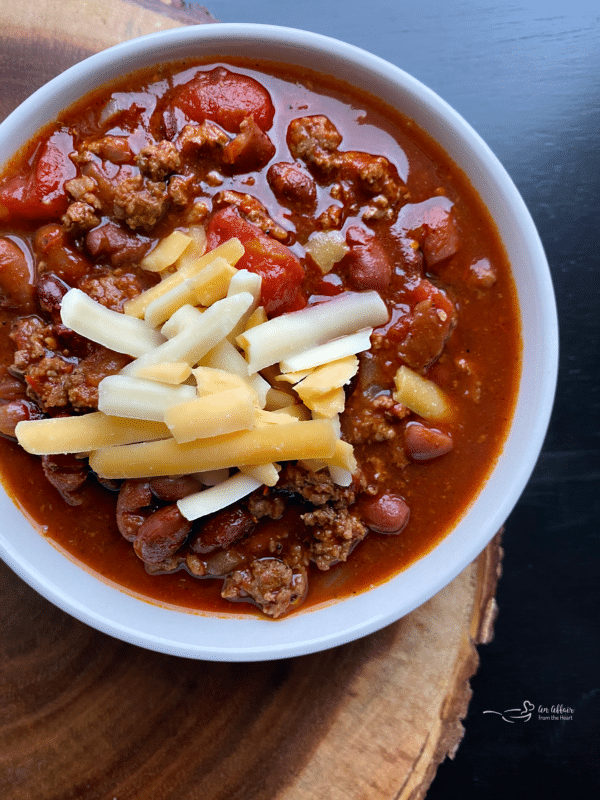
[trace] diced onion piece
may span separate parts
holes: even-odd
[[[98,475],[108,478],[128,478],[188,474],[215,469],[306,458],[333,458],[336,452],[337,440],[335,429],[327,420],[310,420],[305,422],[292,421],[287,425],[268,425],[256,427],[252,430],[180,444],[171,439],[160,442],[147,442],[121,447],[109,447],[90,453],[90,466]]]
[[[203,313],[189,306],[182,307],[177,314],[185,310],[187,317],[194,322],[182,327],[175,336],[125,367],[121,372],[136,376],[138,368],[166,361],[183,361],[193,366],[231,331],[254,300],[249,293],[242,293],[215,303]]]
[[[397,371],[394,378],[396,389],[392,395],[395,402],[405,405],[412,411],[428,421],[445,421],[452,417],[453,409],[444,392],[432,381],[422,376],[405,366],[401,366]]]
[[[18,442],[27,452],[38,455],[88,452],[101,448],[167,438],[171,436],[168,428],[161,422],[149,422],[108,416],[101,412],[94,412],[80,416],[60,417],[18,422],[15,431]]]
[[[126,315],[142,318],[148,305],[153,301],[185,281],[185,280],[198,274],[217,257],[222,257],[233,267],[244,253],[244,249],[240,241],[236,238],[232,238],[207,253],[201,257],[191,261],[161,282],[128,301],[124,305],[124,311]]]
[[[256,479],[240,472],[217,485],[199,492],[190,495],[178,501],[177,505],[181,514],[190,521],[195,520],[225,508],[251,493],[261,485]]]
[[[339,360],[348,356],[369,350],[371,345],[370,337],[374,329],[368,328],[353,334],[344,336],[285,359],[280,362],[279,367],[283,373],[292,373],[307,369],[311,369],[333,361]]]
[[[188,278],[148,304],[143,317],[147,323],[155,327],[160,325],[168,319],[181,307],[189,304],[194,305],[209,306],[227,296],[228,288],[231,280],[236,273],[236,269],[229,264],[225,259],[218,257],[208,265],[198,275]]]
[[[340,360],[323,365],[317,368],[293,387],[306,405],[308,400],[317,398],[343,386],[358,372],[358,359],[353,355]]]
[[[256,393],[258,400],[259,407],[264,408],[266,404],[270,385],[262,376],[257,373],[249,376],[247,362],[230,341],[225,339],[202,358],[202,365],[223,370],[243,377]]]
[[[349,247],[346,243],[344,235],[340,231],[332,230],[330,231],[321,231],[313,233],[306,244],[305,249],[319,267],[323,274],[329,273],[335,264],[341,260],[349,251]]]
[[[184,362],[163,362],[152,365],[138,369],[137,377],[173,385],[181,384],[189,378],[192,372],[190,365]]]
[[[79,289],[72,288],[64,296],[61,303],[61,319],[64,325],[79,334],[114,351],[136,357],[140,356],[154,349],[164,341],[164,336],[145,322],[107,308],[94,300]]]
[[[276,485],[278,481],[280,468],[279,465],[271,463],[263,465],[241,467],[241,470],[244,474],[254,478],[261,485],[272,487]]]
[[[176,230],[160,241],[155,248],[142,259],[140,266],[145,270],[159,273],[175,263],[191,243],[193,239],[181,231]]]
[[[250,372],[255,372],[307,349],[347,334],[354,333],[367,327],[375,327],[386,322],[389,316],[387,307],[377,292],[371,291],[362,293],[345,293],[329,301],[276,317],[241,334],[237,339],[238,344],[244,349],[249,365]]]
[[[249,430],[254,427],[255,415],[254,397],[249,387],[243,386],[188,400],[170,408],[165,412],[164,420],[176,441],[182,443],[210,437],[216,437],[238,431]]]
[[[164,421],[165,412],[172,406],[195,397],[196,391],[194,387],[186,385],[170,386],[163,385],[157,382],[126,375],[120,374],[105,377],[99,384],[98,391],[98,409],[108,415],[145,420]]]

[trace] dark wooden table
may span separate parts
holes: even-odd
[[[599,416],[600,64],[600,6],[592,0],[497,0],[493,2],[429,0],[369,0],[311,0],[301,3],[275,3],[270,0],[213,0],[210,11],[223,22],[253,21],[301,27],[348,41],[380,55],[423,81],[456,108],[488,142],[514,179],[532,213],[548,255],[557,296],[561,333],[560,375],[555,409],[545,446],[530,483],[506,526],[504,573],[497,596],[500,611],[493,642],[479,651],[483,662],[472,684],[474,694],[465,723],[466,734],[454,761],[444,761],[427,796],[429,800],[597,797],[600,772],[599,593]],[[536,706],[528,723],[511,723],[483,711],[522,708],[526,699]],[[559,706],[574,710],[563,719],[545,719]]]

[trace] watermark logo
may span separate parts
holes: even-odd
[[[495,714],[501,716],[504,721],[509,723],[522,722],[529,722],[535,707],[534,704],[527,700],[525,700],[523,704],[523,709],[509,709],[502,712],[490,710],[483,711],[484,714]]]
[[[528,722],[534,717],[541,721],[568,721],[573,719],[574,709],[570,707],[566,707],[561,704],[553,705],[548,707],[540,705],[536,709],[534,703],[528,700],[524,700],[522,708],[515,708],[502,711],[486,710],[482,712],[485,714],[493,714],[501,717],[504,722],[513,723]]]

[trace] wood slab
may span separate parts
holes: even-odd
[[[359,641],[319,654],[276,662],[225,664],[192,661],[146,651],[103,635],[54,608],[0,563],[0,796],[5,800],[196,800],[418,800],[424,797],[440,762],[457,751],[471,693],[469,680],[479,665],[476,645],[490,641],[496,609],[494,596],[502,559],[498,536],[474,562],[433,599],[397,623]],[[90,53],[138,35],[192,23],[215,21],[205,9],[177,2],[110,0],[38,0],[27,5],[0,5],[0,119],[46,80]]]

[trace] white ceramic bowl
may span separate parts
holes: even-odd
[[[4,162],[46,122],[98,86],[144,66],[191,57],[257,56],[267,60],[302,65],[327,74],[338,75],[398,108],[435,138],[467,175],[494,217],[512,264],[520,303],[523,343],[523,371],[513,423],[500,459],[481,492],[457,526],[436,548],[393,579],[361,595],[275,622],[242,616],[209,616],[168,609],[139,599],[94,576],[60,552],[32,526],[4,493],[0,498],[0,555],[25,581],[54,604],[97,629],[140,646],[191,658],[230,661],[251,661],[300,655],[342,644],[376,630],[402,617],[437,593],[482,551],[504,522],[520,496],[538,457],[550,415],[556,382],[558,341],[555,302],[547,263],[535,226],[514,184],[489,148],[465,121],[437,95],[397,67],[353,46],[309,32],[264,25],[214,24],[162,32],[113,47],[73,67],[34,93],[0,127],[0,165]]]

